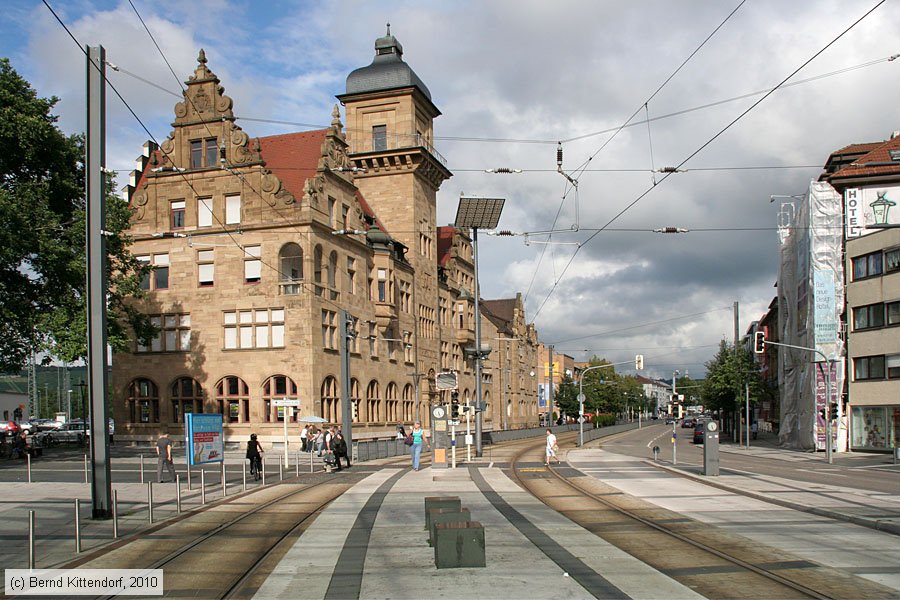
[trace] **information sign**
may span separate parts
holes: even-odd
[[[223,415],[214,414],[186,413],[185,418],[186,452],[190,466],[224,461]]]

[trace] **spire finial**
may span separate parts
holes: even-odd
[[[201,48],[199,52],[198,59],[198,63],[203,64],[201,65],[206,65],[207,61],[206,55],[205,54],[205,50]]]
[[[390,30],[390,24],[388,21],[387,26],[387,31],[386,36],[390,36],[391,35]]]

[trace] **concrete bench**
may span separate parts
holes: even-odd
[[[444,497],[425,497],[425,529],[429,531],[431,530],[430,518],[430,509],[445,508],[460,510],[461,506],[461,502],[459,496],[446,496]]]
[[[485,550],[485,539],[483,526],[478,522],[468,521],[466,522],[453,522],[439,523],[435,525],[434,559],[437,569],[448,568],[486,567]]]
[[[430,515],[429,522],[429,538],[428,542],[430,546],[434,545],[435,534],[434,531],[437,524],[453,522],[466,522],[470,521],[470,512],[468,508],[434,508],[429,511]]]

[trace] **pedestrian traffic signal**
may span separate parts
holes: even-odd
[[[837,420],[838,416],[838,404],[835,402],[831,402],[830,405],[830,412],[829,416],[832,421]]]
[[[451,391],[451,419],[456,421],[459,417],[459,393],[456,391]]]
[[[643,369],[644,365],[644,359],[643,355],[638,354],[635,358],[635,370],[639,371]]]
[[[761,354],[764,352],[765,344],[765,331],[755,331],[754,348],[754,352],[757,354]]]

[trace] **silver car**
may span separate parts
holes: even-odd
[[[74,443],[83,444],[85,437],[85,432],[84,423],[72,422],[63,425],[57,429],[52,431],[48,431],[38,434],[41,441],[44,445],[54,445],[58,443]]]

